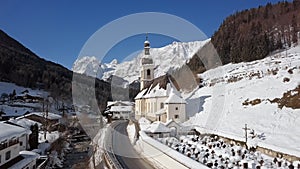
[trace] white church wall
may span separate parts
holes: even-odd
[[[165,105],[167,112],[167,120],[174,119],[174,121],[179,122],[184,122],[186,119],[185,104],[167,104]]]

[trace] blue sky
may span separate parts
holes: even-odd
[[[260,5],[264,5],[268,2],[276,3],[278,0],[225,0],[212,0],[208,1],[192,0],[187,1],[181,0],[130,0],[124,1],[120,0],[98,1],[79,1],[65,0],[61,1],[57,0],[47,1],[33,0],[29,1],[19,0],[2,0],[0,8],[0,28],[41,57],[63,65],[70,69],[77,58],[81,49],[90,36],[103,26],[114,20],[127,15],[142,12],[162,12],[178,16],[190,22],[195,25],[204,32],[210,38],[225,18],[231,14],[244,9],[256,7]],[[129,55],[143,48],[144,35],[137,35],[122,41],[109,51],[102,61],[108,62],[115,58],[121,61]],[[160,47],[170,43],[175,40],[169,37],[149,34],[152,47]]]

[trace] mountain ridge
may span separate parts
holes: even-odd
[[[94,56],[86,56],[76,60],[72,69],[73,71],[106,80],[112,76],[117,76],[126,80],[131,83],[138,79],[140,70],[140,59],[143,55],[143,51],[130,61],[119,63],[115,60],[109,63],[102,63]],[[179,68],[183,65],[203,46],[210,41],[210,39],[202,41],[186,42],[174,42],[170,44],[163,47],[157,48],[151,48],[150,53],[156,66],[155,71],[155,77],[163,76],[164,74],[168,72]]]

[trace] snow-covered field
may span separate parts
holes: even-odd
[[[28,90],[28,93],[33,96],[47,96],[48,94],[48,93],[42,90],[34,90],[29,88],[25,88],[21,86],[16,85],[16,84],[4,82],[0,82],[0,94],[4,93],[8,93],[7,94],[14,92],[12,91],[15,90],[17,95],[22,93],[23,91]]]
[[[114,60],[110,63],[101,63],[96,57],[92,56],[88,56],[80,58],[74,63],[72,70],[79,73],[85,74],[102,79],[106,79],[113,75],[120,77],[126,80],[130,83],[138,79],[140,72],[140,60],[144,53],[143,51],[130,61],[125,61],[119,64],[117,60]],[[163,75],[171,69],[175,69],[181,67],[188,60],[202,47],[211,40],[209,39],[204,41],[186,42],[173,42],[172,44],[159,48],[151,48],[150,53],[155,65],[158,65],[155,70],[155,78]]]
[[[19,116],[23,115],[27,112],[32,112],[42,107],[42,104],[38,103],[33,103],[25,102],[21,100],[17,100],[9,101],[7,99],[6,97],[6,102],[4,103],[3,104],[1,99],[0,107],[0,111],[3,111],[5,114],[2,116]],[[15,89],[16,95],[17,96],[23,96],[26,94],[28,94],[32,96],[43,97],[44,97],[48,96],[48,92],[41,90],[34,90],[29,88],[25,88],[21,86],[16,85],[12,83],[2,82],[0,82],[0,97],[5,96],[3,95],[8,95],[12,94]]]
[[[193,125],[201,132],[214,133],[223,136],[239,140],[245,140],[243,127],[247,124],[258,135],[264,134],[264,139],[255,138],[249,141],[263,147],[268,148],[292,155],[300,156],[300,109],[295,109],[284,107],[280,110],[277,103],[272,103],[269,101],[277,98],[281,98],[285,92],[295,89],[300,83],[300,45],[290,49],[286,52],[280,52],[261,60],[251,62],[235,64],[228,64],[206,72],[199,75],[204,81],[205,86],[192,92],[184,95],[187,102],[187,111],[191,117],[184,125]],[[249,102],[255,100],[259,101],[254,104],[243,105],[243,103]],[[300,95],[296,91],[292,95]]]

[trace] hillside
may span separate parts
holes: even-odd
[[[217,54],[221,61],[219,65],[231,63],[235,63],[252,61],[262,59],[271,54],[278,51],[282,51],[294,45],[297,45],[300,38],[300,0],[295,0],[292,2],[281,2],[274,4],[269,3],[265,6],[260,6],[257,8],[247,9],[236,13],[227,17],[220,26],[211,38],[211,42],[207,44],[192,57],[186,65],[196,74],[204,72],[204,71],[215,67],[211,62],[217,60],[213,58]]]
[[[299,145],[300,139],[300,107],[299,102],[300,96],[299,92],[300,78],[300,45],[299,45],[288,50],[277,53],[260,60],[235,64],[230,63],[207,71],[199,75],[203,80],[203,87],[185,95],[187,102],[187,112],[194,116],[185,123],[188,125],[195,125],[200,132],[214,133],[223,136],[238,140],[244,141],[244,130],[242,129],[247,123],[249,128],[254,129],[256,136],[254,139],[249,138],[251,144],[255,144],[281,152],[294,155],[299,156],[300,149]]]
[[[43,59],[39,57],[28,49],[1,30],[0,31],[0,81],[2,81],[17,84],[15,85],[36,89],[43,89],[46,91],[50,92],[50,95],[55,98],[68,100],[71,104],[72,94],[72,84],[73,72],[67,69],[60,65]],[[83,75],[78,75],[79,79],[83,79],[77,81],[77,85],[74,86],[79,89],[86,90],[95,86],[97,95],[98,105],[102,111],[105,109],[107,99],[108,100],[112,98],[110,92],[111,86],[109,83]],[[91,102],[91,100],[84,100],[85,104]]]
[[[265,6],[259,6],[258,8],[254,8],[236,13],[226,18],[212,38],[212,42],[220,55],[223,65],[232,62],[236,63],[244,61],[251,61],[264,58],[271,52],[278,49],[283,49],[292,45],[299,41],[300,19],[300,0],[295,0],[292,2],[285,1],[274,4],[269,3]]]

